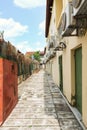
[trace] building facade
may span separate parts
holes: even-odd
[[[63,93],[68,100],[71,105],[75,106],[80,113],[81,113],[83,122],[87,127],[87,105],[86,101],[87,97],[87,84],[86,80],[87,76],[87,30],[87,10],[86,5],[87,7],[87,1],[85,0],[79,1],[81,0],[75,1],[77,0],[47,0],[46,9],[46,29],[45,33],[47,44],[45,58],[45,67],[47,72],[51,74],[55,82],[60,88]]]

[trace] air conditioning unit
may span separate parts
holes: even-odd
[[[50,48],[54,48],[55,42],[55,36],[51,36],[48,43],[48,51]]]
[[[73,15],[76,16],[84,16],[82,15],[87,16],[87,0],[72,0],[72,4],[74,8]]]
[[[63,12],[61,22],[62,30],[62,34],[60,35],[65,36],[72,36],[72,32],[74,31],[76,23],[76,21],[73,16],[73,9],[72,2],[68,2],[67,7],[65,9],[64,14]]]
[[[48,50],[47,57],[49,60],[50,58],[51,52],[49,51]]]
[[[51,50],[50,54],[50,58],[52,58],[56,56],[56,51],[55,50]]]
[[[62,38],[61,38],[59,34],[57,34],[55,38],[55,43],[54,50],[57,51],[58,50],[59,52],[60,48],[59,44]],[[58,33],[59,33],[59,32],[58,31]]]
[[[56,41],[55,48],[54,49],[55,51],[59,51],[60,50],[59,41]]]

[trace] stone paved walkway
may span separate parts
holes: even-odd
[[[52,77],[48,75],[42,70],[38,73],[33,75],[21,84],[19,86],[19,99],[18,103],[15,108],[7,119],[4,123],[0,128],[0,130],[83,130],[75,118],[73,114],[67,105],[60,92],[57,86],[56,86],[51,78]]]

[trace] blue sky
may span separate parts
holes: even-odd
[[[7,41],[9,41],[18,48],[21,52],[25,53],[27,51],[31,51],[44,50],[45,44],[46,46],[45,39],[45,33],[44,35],[45,29],[45,20],[46,10],[45,8],[46,4],[46,0],[5,0],[7,1],[1,0],[0,3],[0,31],[3,31],[4,29],[4,39]]]

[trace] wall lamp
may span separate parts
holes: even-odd
[[[63,42],[59,42],[59,43],[55,49],[53,50],[58,51],[64,51],[62,50],[66,48],[66,44]]]
[[[66,44],[64,42],[60,42],[59,45],[61,49],[62,50],[66,48]]]

